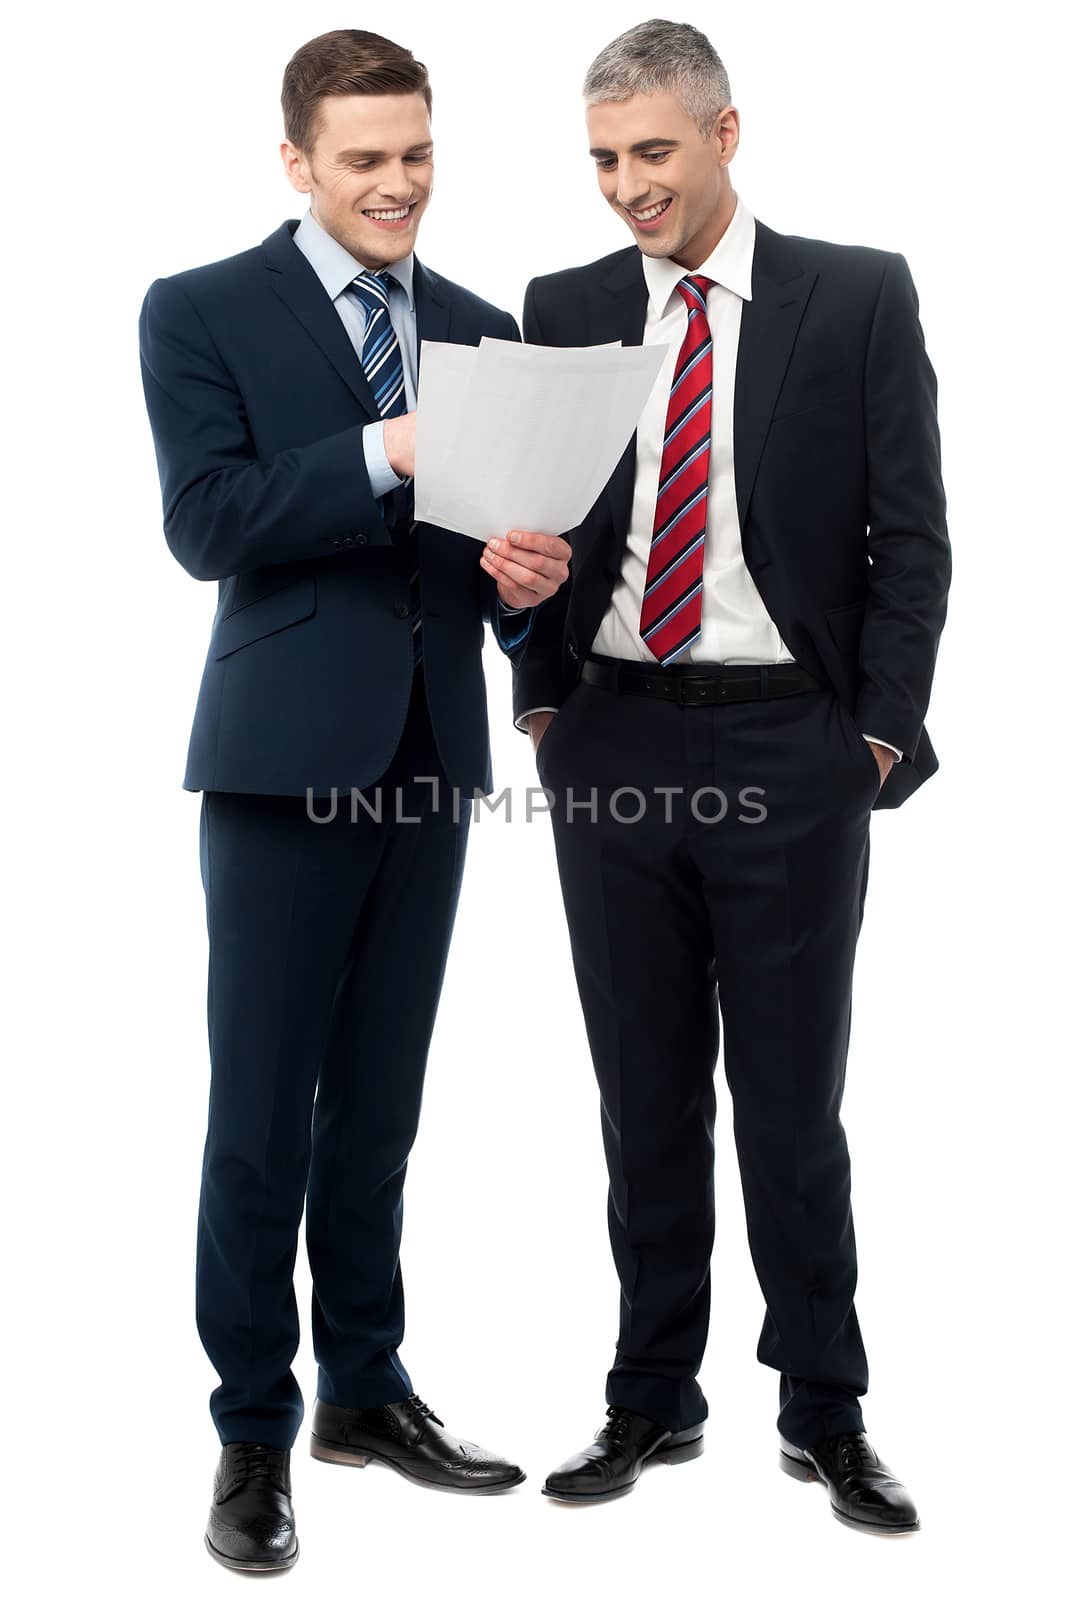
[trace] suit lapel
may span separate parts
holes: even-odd
[[[757,221],[752,269],[752,299],[743,305],[736,368],[733,425],[735,488],[740,527],[744,526],[768,429],[806,305],[818,274],[803,267],[784,238]]]
[[[422,339],[432,342],[449,342],[451,310],[436,276],[415,257],[413,280],[414,299],[417,333],[417,357],[419,374]]]
[[[350,388],[356,400],[372,419],[380,417],[373,394],[346,330],[316,273],[292,239],[297,223],[287,221],[263,242],[265,264],[271,286]]]
[[[594,336],[588,343],[607,343],[619,339],[624,346],[642,345],[648,296],[640,251],[634,247],[609,273],[595,302],[597,313]],[[636,437],[634,433],[606,487],[605,493],[610,515],[614,541],[620,555],[630,522],[636,470]]]

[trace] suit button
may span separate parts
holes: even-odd
[[[365,534],[359,533],[354,536],[353,543],[358,546],[364,546],[368,543],[368,539]]]
[[[345,547],[352,547],[355,543],[354,539],[350,536],[345,536],[343,543]]]
[[[333,547],[338,549],[342,548],[342,540],[338,538],[333,538],[332,543]]]
[[[410,607],[405,603],[400,602],[395,607],[395,613],[397,617],[404,618],[410,616]]]

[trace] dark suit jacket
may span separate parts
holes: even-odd
[[[904,751],[881,790],[877,806],[898,806],[939,765],[923,726],[946,603],[950,566],[936,409],[936,379],[925,352],[916,292],[902,255],[779,235],[757,221],[750,302],[744,303],[737,359],[734,417],[735,484],[745,560],[771,617],[798,662],[832,687],[863,729]],[[618,574],[631,512],[636,453],[635,438],[585,522],[568,535],[574,549],[569,582],[544,606],[515,680],[515,712],[562,703],[591,647]],[[633,246],[592,264],[532,280],[525,301],[525,337],[531,342],[558,345],[641,344],[648,297],[638,249]]]
[[[403,729],[413,672],[407,561],[370,489],[361,440],[363,426],[380,415],[347,333],[310,264],[291,239],[297,223],[289,220],[259,246],[229,259],[152,283],[140,320],[142,372],[163,490],[164,530],[171,551],[194,578],[218,581],[218,602],[189,747],[184,787],[268,794],[297,794],[371,786],[388,766]],[[486,619],[500,628],[495,585],[479,567],[480,542],[425,524],[418,527],[425,683],[436,738],[448,780],[466,792],[492,785],[481,653]],[[515,319],[415,261],[413,283],[418,340],[478,344],[482,335],[518,339]]]

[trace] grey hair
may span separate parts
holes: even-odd
[[[697,126],[704,140],[709,138],[718,115],[732,101],[729,80],[722,61],[706,36],[690,25],[654,19],[635,26],[604,47],[586,73],[582,92],[586,106],[625,100],[636,94],[672,93]]]

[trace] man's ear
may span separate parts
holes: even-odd
[[[280,147],[280,153],[286,177],[295,190],[301,193],[310,193],[311,187],[307,170],[309,165],[305,154],[289,141],[284,139]]]

